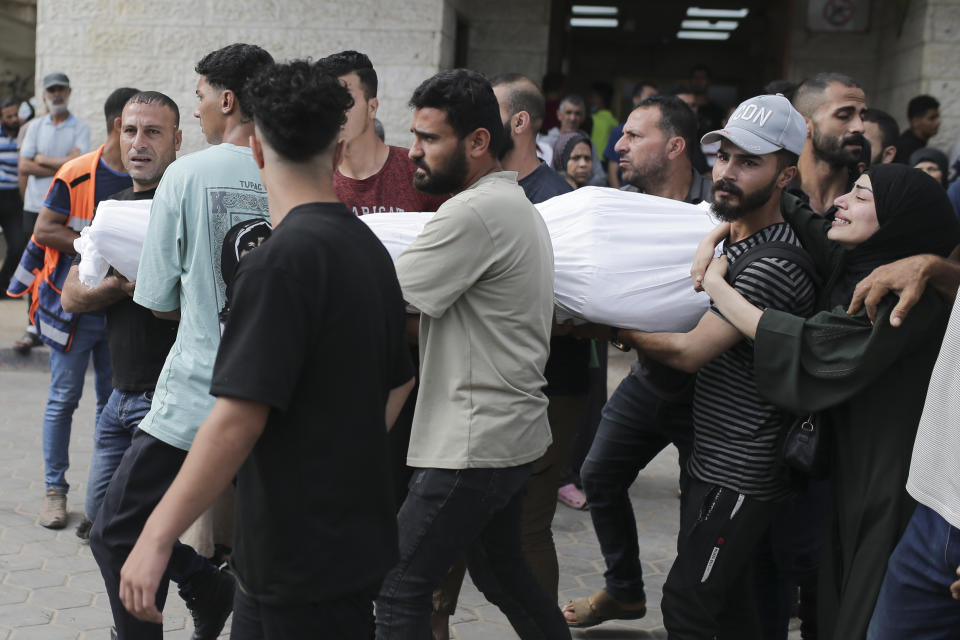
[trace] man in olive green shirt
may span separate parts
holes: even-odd
[[[377,639],[430,637],[431,594],[456,559],[464,554],[476,586],[503,611],[521,637],[569,638],[568,628],[554,601],[533,576],[520,547],[521,488],[551,441],[543,389],[553,311],[553,252],[546,226],[519,186],[515,172],[502,171],[497,156],[505,137],[497,100],[488,81],[476,72],[461,69],[438,74],[419,85],[411,100],[415,141],[409,152],[417,168],[413,184],[422,191],[439,194],[454,193],[395,264],[404,299],[421,310],[420,338],[421,380],[407,461],[415,469],[408,495],[399,512],[400,560],[384,581],[377,602]]]

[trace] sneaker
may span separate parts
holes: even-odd
[[[217,640],[232,610],[235,586],[234,577],[226,570],[215,569],[211,564],[210,570],[203,572],[187,584],[180,587],[179,592],[192,616],[194,623],[194,630],[191,640]]]
[[[85,515],[82,520],[78,526],[76,530],[76,536],[84,541],[89,541],[90,537],[90,533],[92,526],[93,522]]]
[[[41,526],[52,529],[61,529],[65,527],[67,522],[67,508],[66,510],[67,497],[65,493],[61,493],[54,489],[48,489],[44,497],[41,511],[39,517],[38,522]]]

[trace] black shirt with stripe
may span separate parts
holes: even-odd
[[[790,496],[791,487],[776,471],[776,447],[779,430],[789,416],[759,396],[754,371],[754,346],[752,340],[744,338],[732,348],[717,357],[700,370],[697,376],[693,408],[695,436],[693,450],[687,469],[697,479],[722,486],[759,500],[779,500]],[[786,258],[764,257],[753,261],[740,272],[733,284],[734,288],[753,304],[763,310],[770,308],[805,317],[811,315],[815,308],[815,287],[810,277],[800,266]],[[799,241],[787,223],[779,223],[767,227],[747,238],[723,248],[731,265],[751,247],[771,241],[786,242],[800,246]],[[710,311],[722,315],[713,304]]]

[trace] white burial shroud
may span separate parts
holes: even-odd
[[[140,257],[148,225],[152,199],[128,201],[106,200],[99,203],[92,224],[81,231],[81,236],[73,242],[75,249],[81,256],[78,275],[81,282],[90,287],[95,287],[102,281],[111,266],[127,280],[136,281]]]
[[[698,243],[716,224],[705,205],[693,205],[664,198],[600,187],[585,187],[535,205],[547,224],[553,244],[555,267],[554,293],[558,322],[569,318],[646,331],[684,332],[692,329],[708,307],[709,297],[693,290],[689,273]],[[384,244],[394,260],[413,242],[433,213],[372,213],[361,217]]]

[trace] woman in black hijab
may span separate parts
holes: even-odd
[[[863,312],[850,317],[845,312],[857,283],[876,267],[923,252],[947,256],[960,242],[960,225],[943,190],[928,174],[899,164],[875,165],[858,179],[851,192],[835,200],[838,209],[833,222],[802,208],[787,218],[817,266],[824,283],[820,298],[823,311],[808,319],[754,307],[725,281],[726,261],[716,259],[705,275],[703,285],[727,320],[755,342],[755,372],[760,394],[773,403],[802,415],[818,411],[829,436],[832,498],[820,571],[820,638],[864,639],[889,558],[916,505],[905,489],[913,443],[927,388],[951,308],[934,290],[928,290],[902,326],[893,328],[888,318],[896,299],[886,299],[874,325]]]
[[[924,147],[912,153],[908,161],[908,165],[921,170],[927,173],[940,183],[942,187],[946,188],[949,170],[949,161],[946,155],[941,151],[937,149],[929,147]]]

